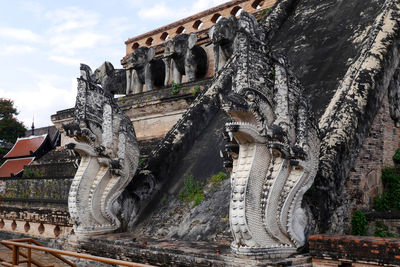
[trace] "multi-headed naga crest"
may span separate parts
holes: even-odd
[[[63,126],[67,135],[74,138],[75,142],[68,144],[67,147],[72,148],[81,155],[80,164],[71,186],[68,201],[70,214],[74,224],[74,229],[77,234],[84,235],[90,235],[115,231],[120,227],[120,222],[116,216],[120,208],[116,201],[133,177],[137,168],[139,154],[134,129],[129,118],[124,114],[110,95],[97,85],[91,70],[87,65],[81,64],[81,76],[78,80],[78,91],[75,108],[74,122]]]
[[[231,247],[237,254],[254,255],[267,255],[267,257],[284,257],[296,252],[296,249],[305,243],[308,218],[301,206],[303,195],[312,185],[318,165],[319,143],[316,129],[311,122],[309,108],[301,86],[289,69],[284,59],[272,57],[264,41],[255,19],[247,13],[242,13],[239,23],[239,28],[235,42],[235,52],[222,70],[219,76],[228,78],[221,83],[220,96],[222,108],[231,117],[231,122],[226,124],[226,151],[222,152],[226,166],[231,172],[231,183],[232,187],[230,207],[230,224],[234,239]]]

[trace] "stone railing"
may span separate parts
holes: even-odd
[[[2,203],[0,210],[0,232],[4,232],[24,234],[37,237],[46,238],[56,238],[67,237],[68,235],[73,233],[72,224],[68,211],[64,209],[38,207],[14,206],[7,206]]]
[[[241,11],[244,11],[252,14],[268,8],[272,7],[276,0],[234,0],[188,17],[151,31],[129,39],[125,42],[126,46],[126,55],[130,54],[139,47],[144,46],[148,47],[153,46],[157,46],[164,43],[166,41],[171,39],[177,35],[183,33],[198,33],[208,29],[215,25],[220,18],[239,15]]]

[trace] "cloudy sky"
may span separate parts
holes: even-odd
[[[41,127],[51,125],[50,116],[60,110],[74,106],[76,91],[76,79],[79,75],[79,63],[86,63],[94,69],[101,65],[105,60],[109,61],[117,68],[121,68],[120,59],[124,56],[125,48],[124,41],[130,38],[225,2],[227,0],[192,0],[180,1],[158,0],[121,0],[117,1],[91,0],[82,1],[68,0],[63,1],[45,0],[36,1],[30,0],[0,0],[0,97],[12,99],[19,112],[18,118],[29,129],[34,116],[35,127]]]

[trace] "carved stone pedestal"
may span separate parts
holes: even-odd
[[[263,248],[259,247],[255,248],[237,246],[237,244],[232,244],[231,247],[232,251],[238,255],[239,256],[244,256],[252,258],[253,257],[265,259],[272,259],[279,258],[277,259],[287,258],[296,253],[297,249],[294,247],[282,245],[277,247],[267,247]]]

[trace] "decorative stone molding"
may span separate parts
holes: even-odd
[[[0,231],[26,234],[39,237],[44,237],[57,238],[64,237],[70,234],[72,229],[72,222],[67,211],[56,208],[48,208],[40,207],[40,208],[21,206],[22,205],[17,206],[5,205],[3,202],[0,212]]]
[[[308,222],[307,215],[301,206],[303,196],[312,184],[318,167],[319,141],[316,128],[312,122],[307,101],[303,94],[303,89],[291,71],[286,61],[281,57],[277,59],[272,55],[264,41],[265,37],[253,16],[243,12],[239,20],[233,55],[218,75],[214,86],[220,87],[220,99],[222,107],[233,121],[226,125],[226,138],[228,142],[226,149],[222,154],[225,160],[225,166],[231,170],[231,178],[232,188],[229,218],[234,239],[231,247],[237,254],[252,255],[262,255],[270,258],[285,257],[296,252],[297,248],[305,245]]]
[[[112,232],[120,227],[120,222],[116,215],[120,209],[117,199],[133,177],[137,168],[139,153],[136,142],[135,132],[130,120],[120,109],[112,96],[103,91],[96,83],[91,70],[87,65],[81,64],[81,76],[78,80],[78,91],[73,122],[62,126],[67,135],[73,137],[75,141],[67,145],[67,147],[76,150],[81,156],[80,164],[71,186],[68,200],[70,216],[74,223],[74,230],[77,235],[91,235]]]

